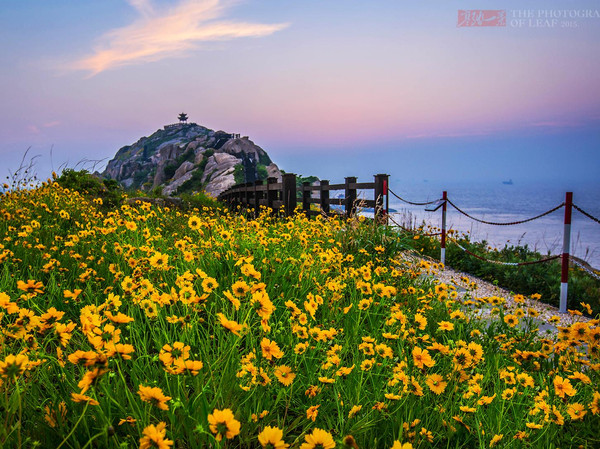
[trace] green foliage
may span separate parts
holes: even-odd
[[[186,193],[194,191],[201,191],[204,186],[202,182],[203,170],[199,169],[195,169],[192,174],[191,178],[183,183],[177,190],[178,194]]]
[[[257,172],[258,180],[265,180],[268,178],[268,174],[266,166],[262,164],[257,164]]]
[[[239,164],[234,167],[234,174],[233,172],[235,182],[237,186],[237,184],[241,184],[245,182],[245,176],[244,169],[242,164]]]
[[[220,211],[224,210],[224,206],[211,196],[206,194],[204,191],[199,191],[192,194],[184,193],[178,196],[185,202],[187,208],[191,209],[195,208],[206,211],[207,209],[212,210]]]
[[[258,163],[262,165],[267,166],[271,164],[272,162],[272,161],[266,152],[259,154],[259,159]]]
[[[63,171],[56,181],[60,186],[76,191],[88,197],[101,199],[105,207],[114,207],[119,205],[122,201],[124,193],[117,180],[104,180],[92,175],[86,170],[76,170],[68,168]]]
[[[172,162],[174,163],[169,163],[164,167],[163,171],[165,175],[165,179],[169,180],[173,177],[176,171],[179,166],[176,163]]]
[[[150,173],[150,169],[143,169],[145,170],[140,170],[135,172],[133,178],[133,183],[131,187],[132,190],[141,186],[148,180],[148,176]]]
[[[392,228],[378,224],[375,220],[360,216],[347,221],[346,226],[342,228],[337,236],[341,243],[341,249],[343,253],[353,254],[358,261],[366,260],[376,254],[384,258],[392,258],[400,252],[410,248],[410,239],[405,236],[400,237]]]
[[[317,427],[333,441],[325,446],[344,448],[344,435],[351,435],[359,448],[413,447],[423,449],[599,447],[598,426],[598,342],[592,338],[597,324],[589,324],[585,355],[579,356],[581,327],[572,325],[567,336],[538,339],[537,322],[525,315],[514,327],[505,320],[508,309],[497,308],[481,320],[480,307],[492,309],[493,301],[473,307],[452,297],[454,290],[428,277],[429,263],[413,264],[393,255],[416,240],[365,219],[282,217],[264,208],[257,218],[206,209],[215,201],[201,194],[186,199],[197,204],[189,211],[142,201],[106,210],[78,192],[48,182],[40,187],[7,193],[0,204],[0,336],[0,417],[0,448],[48,447],[80,449],[134,447],[258,449],[258,436],[267,426],[278,427],[291,448],[311,447],[310,435]],[[236,420],[209,427],[219,410],[228,409]],[[218,443],[215,434],[226,427],[236,432]]]

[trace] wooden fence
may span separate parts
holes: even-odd
[[[280,210],[287,216],[292,215],[300,203],[301,209],[309,218],[316,215],[329,215],[333,205],[342,206],[344,214],[349,217],[355,215],[357,206],[374,209],[375,216],[386,216],[388,208],[388,185],[389,175],[383,174],[374,175],[374,182],[358,183],[356,177],[346,177],[344,183],[338,184],[330,184],[328,180],[321,180],[319,185],[312,185],[305,181],[298,189],[295,174],[286,172],[279,183],[276,178],[268,178],[266,182],[260,181],[233,186],[219,195],[219,200],[227,204],[232,210],[240,207],[246,210],[252,209],[257,214],[262,205],[275,211]],[[372,199],[359,198],[358,192],[366,190],[373,190]],[[336,198],[329,194],[333,191],[344,191],[343,198]],[[319,204],[319,210],[311,210],[311,204]],[[319,195],[312,195],[315,191]]]

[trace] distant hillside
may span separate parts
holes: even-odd
[[[203,190],[215,197],[229,187],[246,180],[245,172],[249,172],[250,180],[253,176],[261,180],[271,177],[281,178],[281,172],[263,149],[253,143],[247,136],[241,137],[237,134],[215,131],[194,123],[181,123],[166,126],[147,137],[143,137],[133,144],[120,148],[101,176],[119,181],[126,188],[148,191],[161,186],[164,195],[172,195]],[[245,171],[244,164],[248,167]]]

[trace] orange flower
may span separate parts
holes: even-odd
[[[418,347],[415,347],[412,352],[414,362],[415,366],[421,369],[424,369],[424,366],[431,367],[435,366],[435,361],[431,357],[429,353],[426,349],[424,350]]]
[[[426,384],[432,392],[438,395],[444,392],[445,388],[446,388],[447,384],[442,376],[438,374],[433,374],[427,377]]]
[[[450,331],[454,329],[454,324],[450,322],[446,321],[440,321],[442,322],[438,323],[438,330],[445,331]]]
[[[223,327],[231,332],[237,336],[240,336],[240,332],[245,328],[245,326],[236,322],[237,321],[227,319],[224,314],[218,312],[217,316],[219,317],[220,323]]]
[[[160,449],[167,449],[174,444],[172,440],[166,439],[166,422],[161,422],[155,426],[151,425],[147,426],[143,431],[143,436],[140,440],[140,449],[147,449],[151,448],[156,447]]]
[[[283,441],[283,431],[277,427],[273,427],[267,426],[263,431],[259,433],[258,438],[259,442],[264,449],[268,448],[271,449],[285,449],[290,446]]]
[[[99,402],[88,396],[81,394],[77,393],[73,393],[72,392],[71,397],[74,402],[86,402],[90,404],[91,405],[95,406],[99,405]]]
[[[157,407],[162,410],[168,410],[169,408],[166,402],[172,399],[171,397],[165,396],[161,389],[158,387],[151,387],[139,385],[138,393],[141,399],[145,402],[151,403]]]
[[[277,343],[266,338],[264,338],[261,342],[262,355],[268,360],[272,360],[273,357],[279,359],[281,359],[284,355],[277,344]]]
[[[587,412],[582,404],[578,403],[574,403],[574,404],[569,405],[567,409],[567,412],[573,421],[580,420],[582,420],[585,415]]]
[[[22,354],[14,355],[11,354],[6,357],[4,361],[0,361],[0,376],[8,379],[12,379],[18,377],[25,372],[29,364],[29,360],[27,356]]]
[[[281,382],[284,386],[290,386],[296,376],[292,371],[290,367],[283,365],[275,367],[274,373],[280,383]]]
[[[571,384],[569,379],[564,379],[560,376],[556,376],[553,381],[555,390],[555,392],[560,398],[564,398],[566,395],[571,397],[575,395],[576,391]]]
[[[220,442],[224,436],[228,439],[232,439],[240,433],[240,422],[235,419],[233,413],[230,409],[226,409],[222,410],[214,409],[212,414],[208,415],[209,428],[215,435],[215,439]]]
[[[333,449],[336,445],[331,434],[323,429],[315,428],[311,434],[305,436],[305,442],[300,447],[300,449],[313,449],[317,448],[322,449]]]
[[[309,408],[306,413],[307,415],[307,419],[309,419],[313,421],[314,422],[318,414],[318,408],[320,407],[320,403],[319,405],[309,407]]]
[[[20,280],[17,283],[17,288],[26,292],[31,293],[38,293],[42,294],[43,292],[43,287],[44,287],[42,282],[29,279],[26,283]]]

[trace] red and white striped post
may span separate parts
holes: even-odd
[[[447,201],[447,191],[443,191],[442,200],[443,201],[442,208],[442,219],[441,242],[441,249],[440,260],[443,265],[445,265],[446,238],[446,223]]]
[[[571,223],[573,196],[573,192],[566,192],[564,222],[563,245],[562,258],[561,285],[559,311],[561,313],[567,313],[568,276],[570,247]]]

